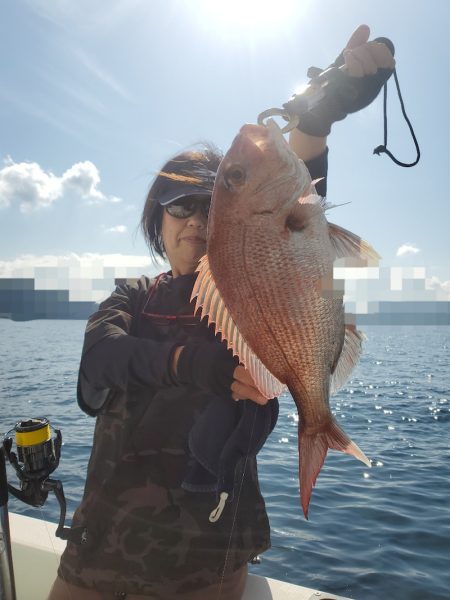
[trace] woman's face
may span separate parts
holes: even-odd
[[[164,208],[161,233],[165,251],[168,260],[171,266],[173,277],[193,273],[197,267],[200,259],[206,252],[206,236],[207,218],[198,208],[194,214],[185,218],[178,218],[171,216]]]

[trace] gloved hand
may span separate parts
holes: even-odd
[[[177,381],[182,384],[191,384],[205,391],[218,395],[231,394],[231,386],[233,382],[233,372],[240,363],[227,348],[225,343],[209,342],[201,341],[203,342],[188,342],[182,349],[179,355],[176,367],[175,373]]]
[[[356,112],[368,106],[376,97],[393,72],[395,63],[391,50],[383,43],[374,41],[368,42],[370,30],[366,25],[360,25],[350,38],[344,50],[328,68],[322,71],[316,68],[311,68],[307,74],[312,77],[311,84],[320,86],[324,92],[322,98],[308,111],[299,110],[304,106],[305,100],[301,95],[292,98],[282,106],[293,114],[299,114],[301,120],[296,128],[309,135],[319,137],[326,137],[330,132],[332,123],[343,119],[350,113]]]

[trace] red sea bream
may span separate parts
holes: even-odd
[[[361,336],[354,326],[344,324],[343,291],[333,282],[333,264],[336,259],[349,256],[373,265],[379,257],[370,246],[354,234],[328,222],[325,215],[326,203],[316,192],[306,167],[289,147],[276,124],[270,121],[268,126],[245,125],[234,140],[217,173],[208,224],[207,254],[200,262],[199,273],[193,293],[197,306],[215,327],[252,375],[260,390],[267,398],[279,395],[287,386],[296,404],[299,416],[298,438],[301,503],[306,518],[313,487],[329,448],[352,454],[370,467],[370,461],[337,423],[331,412],[329,404],[330,392],[340,388],[358,359],[361,347]]]

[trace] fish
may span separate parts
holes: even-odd
[[[329,448],[352,455],[368,466],[370,462],[362,450],[350,439],[337,422],[330,409],[330,394],[342,387],[360,356],[363,336],[352,323],[346,323],[343,300],[344,287],[333,280],[333,265],[337,259],[348,257],[361,265],[377,264],[379,256],[373,248],[358,236],[328,221],[325,213],[330,206],[325,199],[317,195],[315,186],[305,165],[290,148],[275,122],[270,121],[265,125],[246,124],[242,127],[219,166],[213,191],[207,229],[207,249],[198,266],[198,274],[192,293],[196,311],[211,324],[251,374],[260,392],[269,399],[289,390],[297,407],[300,499],[304,515],[307,520],[311,495]]]

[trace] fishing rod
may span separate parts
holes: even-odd
[[[0,533],[0,600],[16,600],[15,586],[8,513],[8,499],[9,493],[19,500],[33,507],[42,507],[46,502],[49,492],[54,492],[60,508],[60,518],[55,534],[62,539],[82,543],[86,533],[83,528],[65,528],[66,504],[62,482],[49,477],[59,465],[62,442],[61,430],[54,429],[54,437],[52,437],[52,429],[47,418],[33,418],[20,421],[4,436],[3,443],[0,447],[0,514],[1,518]],[[21,485],[19,490],[7,482],[6,458],[14,469]],[[15,441],[15,452],[12,448]]]
[[[16,600],[15,586],[9,526],[8,507],[8,492],[5,455],[3,448],[0,445],[0,600]]]

